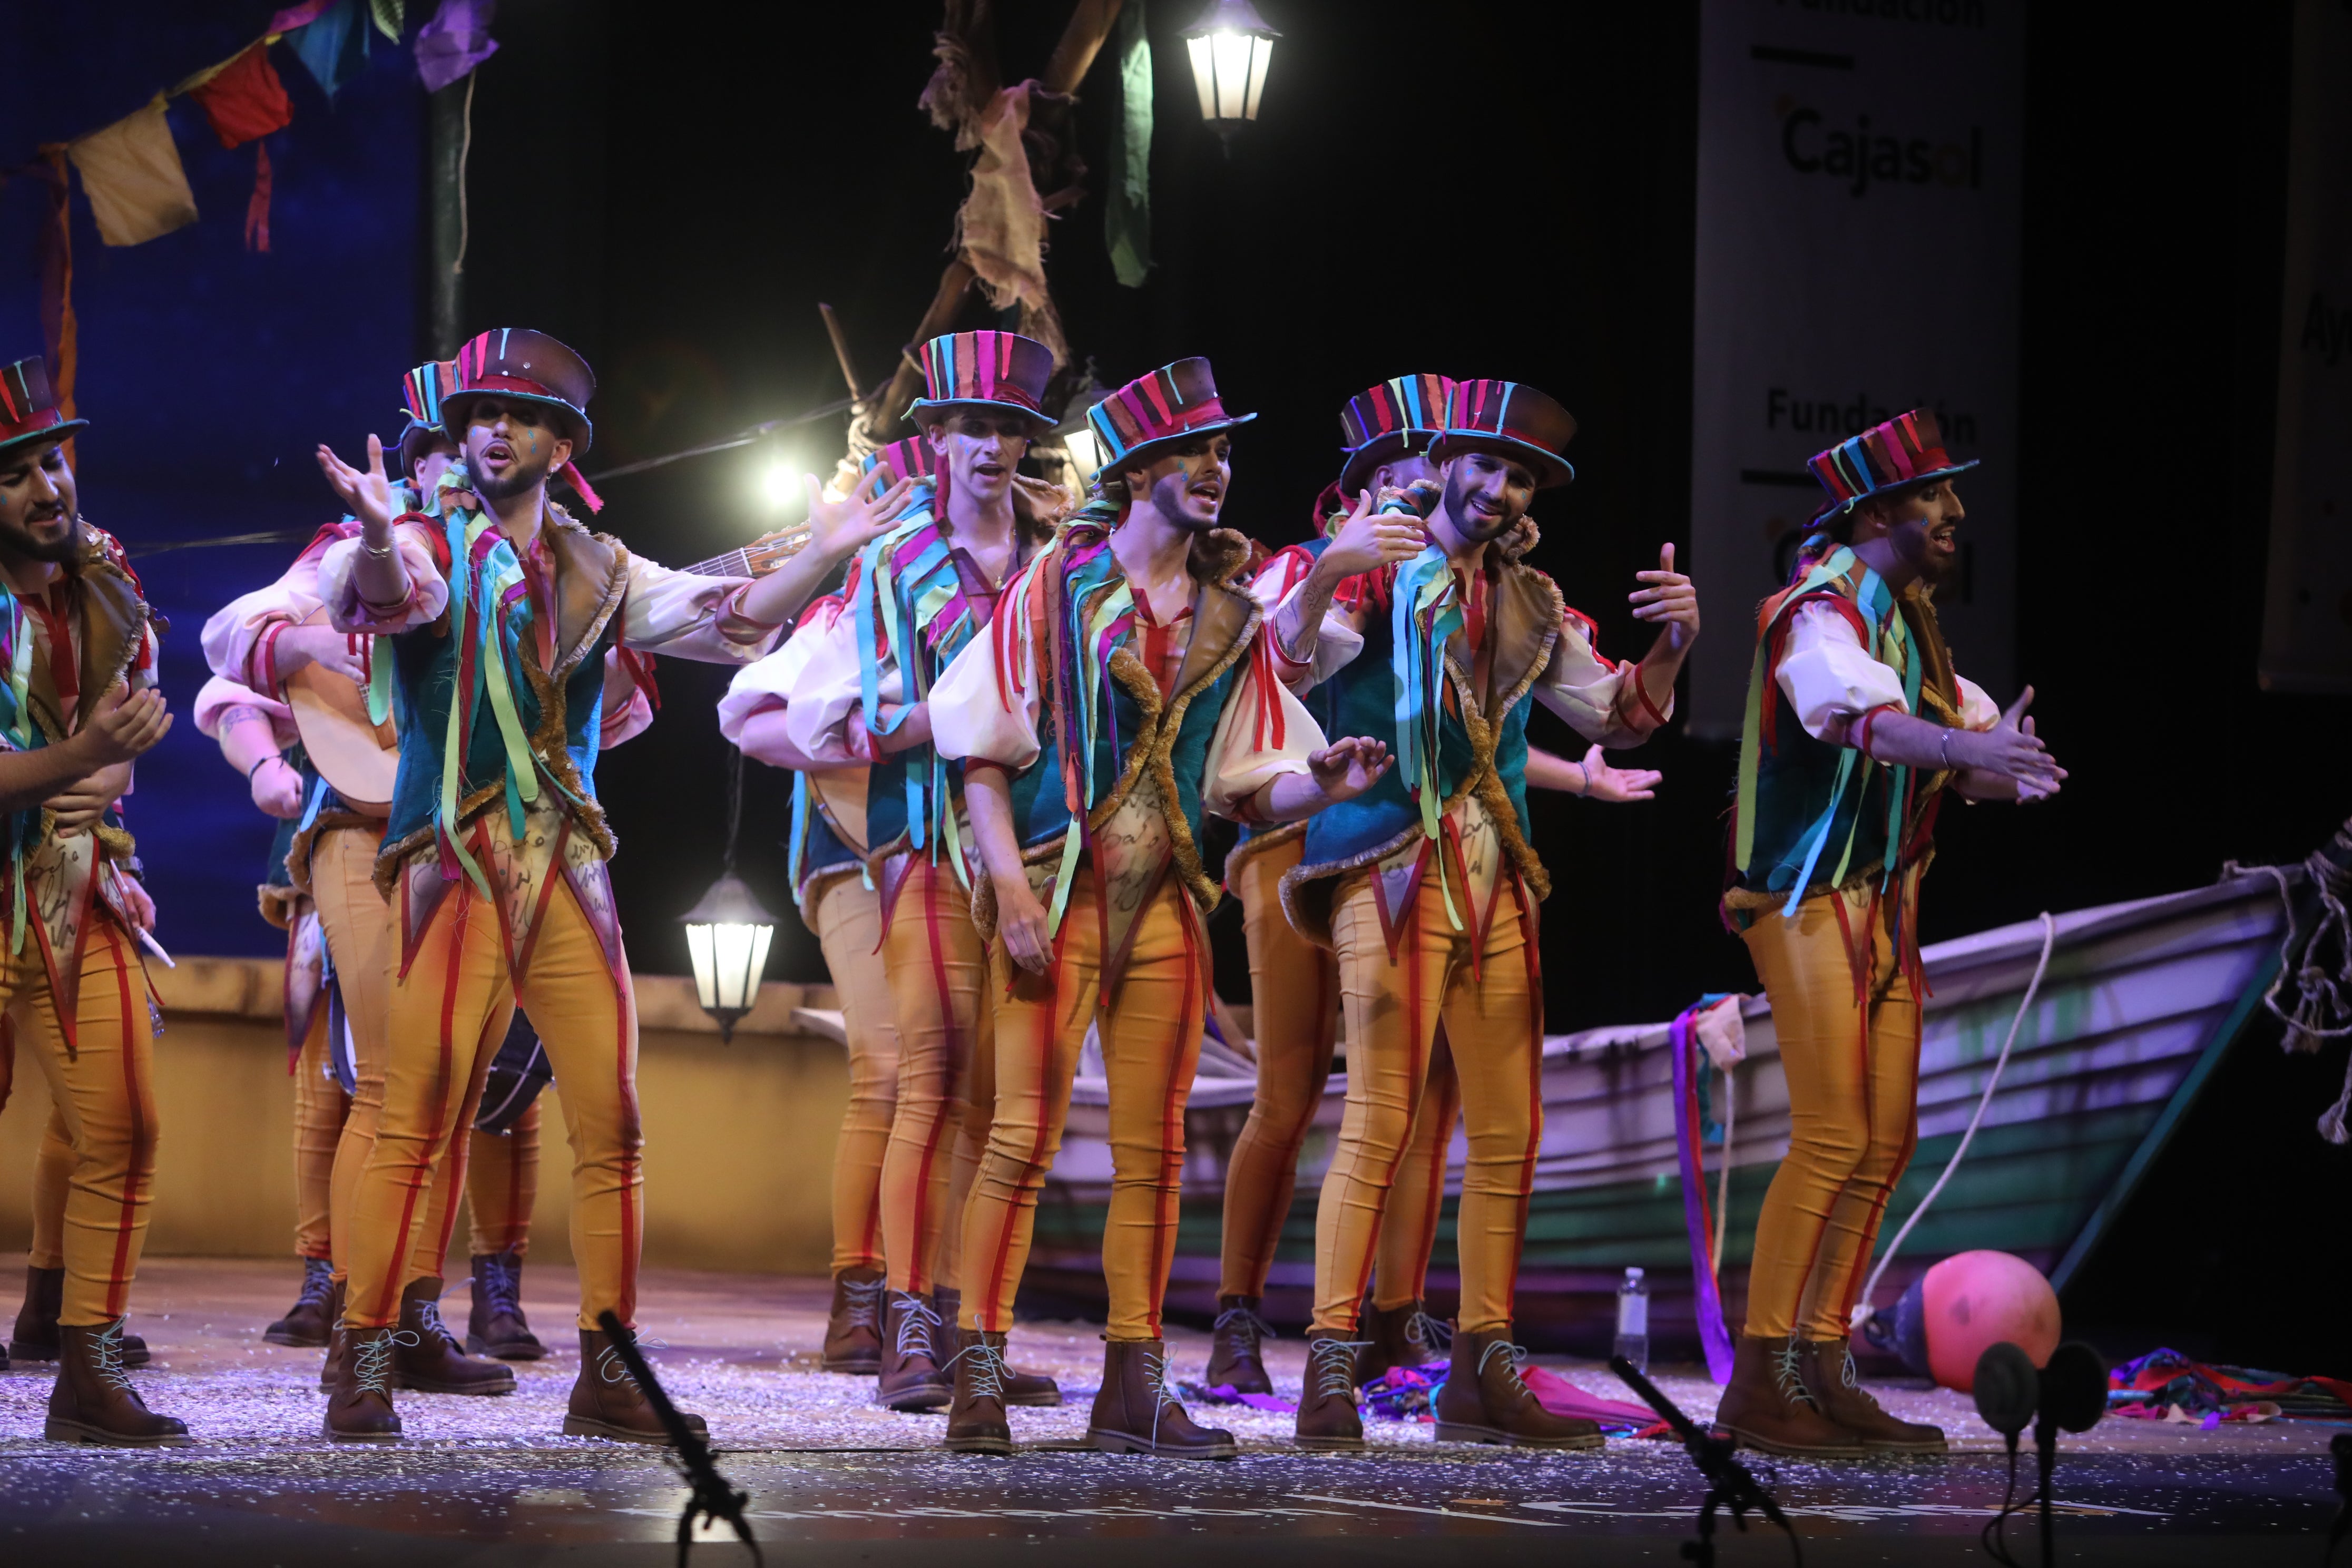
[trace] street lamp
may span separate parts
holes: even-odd
[[[722,875],[682,918],[699,1005],[717,1021],[723,1042],[731,1042],[733,1026],[754,1006],[778,921],[734,871],[740,805],[742,760],[738,750],[730,781],[727,845]]]
[[[1181,35],[1186,39],[1203,119],[1219,131],[1228,142],[1244,123],[1255,120],[1277,32],[1267,25],[1249,0],[1210,0],[1200,17]]]

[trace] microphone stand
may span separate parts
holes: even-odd
[[[1709,1483],[1699,1513],[1696,1542],[1685,1543],[1682,1554],[1700,1568],[1713,1568],[1715,1559],[1714,1537],[1717,1510],[1728,1508],[1737,1529],[1744,1533],[1746,1514],[1752,1510],[1788,1533],[1800,1564],[1802,1552],[1792,1526],[1771,1497],[1736,1457],[1733,1443],[1716,1437],[1695,1423],[1625,1357],[1612,1355],[1609,1368],[1677,1434],[1690,1458]]]
[[[742,1514],[750,1495],[735,1490],[717,1469],[707,1442],[686,1423],[662,1388],[631,1334],[610,1310],[599,1313],[599,1323],[618,1355],[645,1394],[669,1437],[680,1469],[692,1489],[677,1525],[678,1564],[683,1568],[693,1543],[697,1522],[727,1521],[751,1553],[755,1566],[763,1561],[758,1545]]]

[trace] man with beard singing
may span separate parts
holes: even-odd
[[[393,906],[398,938],[388,1011],[388,1069],[380,1129],[354,1199],[347,1299],[326,1434],[349,1440],[396,1440],[401,1427],[389,1394],[406,1245],[437,1163],[472,1123],[485,1072],[519,1000],[537,1026],[559,1082],[573,1155],[572,1249],[580,1274],[581,1365],[562,1429],[568,1434],[661,1443],[663,1429],[597,1320],[608,1310],[633,1333],[642,1210],[641,1133],[635,1091],[637,1017],[605,864],[614,846],[593,789],[608,647],[738,665],[757,658],[843,558],[882,531],[907,489],[834,502],[811,494],[811,541],[802,552],[758,583],[671,572],[583,527],[547,498],[549,478],[560,470],[586,496],[571,463],[593,438],[585,409],[595,382],[581,357],[545,333],[510,328],[482,333],[461,349],[441,416],[464,461],[441,478],[438,515],[394,514],[378,441],[362,473],[320,448],[319,462],[362,526],[330,548],[320,567],[320,595],[339,630],[379,634],[375,670],[398,717],[401,757],[375,879]]]
[[[1896,1420],[1859,1386],[1849,1353],[1849,1321],[1885,1207],[1916,1145],[1921,995],[1916,901],[1941,796],[2030,801],[2055,793],[2064,776],[2033,732],[2029,686],[2006,713],[1954,670],[1932,607],[1931,591],[1956,562],[1962,509],[1953,480],[1976,463],[1951,461],[1932,413],[1915,409],[1813,457],[1810,466],[1830,496],[1801,552],[1791,584],[1762,605],[1743,732],[1730,887],[1722,908],[1742,935],[1769,999],[1790,1101],[1790,1144],[1766,1195],[1756,1235],[1745,1329],[1716,1421],[1736,1441],[1769,1453],[1805,1457],[1945,1450],[1939,1428]]]
[[[1470,380],[1448,387],[1444,421],[1428,452],[1442,485],[1380,500],[1364,491],[1349,525],[1274,618],[1275,645],[1292,682],[1334,681],[1337,727],[1386,737],[1399,766],[1370,792],[1312,820],[1299,865],[1283,878],[1284,903],[1299,931],[1335,950],[1347,1022],[1349,1086],[1339,1144],[1318,1203],[1315,1313],[1296,1433],[1309,1447],[1360,1447],[1354,1334],[1374,1260],[1375,1242],[1443,1024],[1459,1083],[1468,1145],[1458,1231],[1462,1300],[1436,1417],[1439,1440],[1555,1447],[1600,1447],[1597,1426],[1547,1413],[1520,1380],[1510,1334],[1513,1294],[1542,1119],[1538,1078],[1543,1032],[1537,908],[1549,879],[1527,842],[1527,699],[1533,696],[1594,743],[1635,745],[1665,721],[1676,675],[1698,628],[1696,595],[1667,547],[1632,597],[1637,617],[1660,623],[1661,634],[1641,664],[1618,666],[1593,651],[1591,623],[1566,606],[1549,576],[1516,560],[1530,535],[1517,531],[1536,489],[1574,479],[1562,450],[1576,428],[1569,411],[1532,386]],[[1423,547],[1405,560],[1369,525],[1384,506],[1418,510],[1434,495]]]
[[[1009,1453],[1003,1348],[1032,1234],[1037,1193],[1058,1148],[1078,1054],[1097,1014],[1108,1087],[1114,1179],[1103,1252],[1109,1301],[1105,1368],[1090,1417],[1088,1441],[1102,1450],[1201,1458],[1232,1457],[1231,1435],[1197,1426],[1168,1390],[1160,1310],[1176,1234],[1184,1106],[1197,1061],[1210,978],[1202,916],[1219,896],[1200,862],[1202,812],[1263,824],[1308,816],[1370,788],[1388,765],[1380,742],[1344,739],[1326,748],[1320,730],[1274,674],[1256,604],[1234,580],[1249,553],[1241,535],[1217,526],[1230,480],[1230,432],[1246,419],[1224,412],[1205,359],[1167,365],[1116,392],[1088,414],[1105,456],[1097,497],[1008,586],[985,635],[970,641],[930,693],[931,739],[942,756],[961,761],[971,826],[987,875],[978,885],[996,1000],[996,1104],[990,1139],[963,1219],[964,1298],[947,1445],[961,1451]]]
[[[0,366],[0,633],[8,678],[0,687],[0,1010],[23,998],[25,1030],[54,1101],[42,1186],[63,1177],[54,1264],[36,1244],[34,1276],[54,1281],[55,1300],[26,1303],[54,1316],[58,1375],[47,1405],[47,1438],[127,1446],[186,1444],[185,1424],[148,1411],[125,1373],[123,1319],[146,1232],[158,1141],[148,988],[137,932],[152,924],[153,909],[135,879],[135,848],[112,811],[131,784],[131,763],[162,740],[173,722],[155,684],[155,626],[137,579],[113,538],[82,521],[66,443],[88,423],[58,408],[41,359]]]

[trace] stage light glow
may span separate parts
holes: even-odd
[[[798,466],[783,458],[778,458],[769,464],[759,478],[760,495],[769,510],[778,512],[784,510],[801,498],[803,492],[803,471]]]
[[[1267,26],[1249,0],[1211,0],[1198,19],[1184,30],[1202,118],[1228,139],[1257,115],[1277,31]]]

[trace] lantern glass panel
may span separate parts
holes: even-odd
[[[748,1013],[755,1000],[773,935],[772,925],[724,922],[709,924],[695,923],[686,926],[690,958],[695,973],[698,1005],[705,1008]]]
[[[1213,36],[1219,121],[1234,121],[1247,118],[1250,76],[1255,40],[1244,34],[1220,33]]]
[[[1208,36],[1195,36],[1186,38],[1202,119],[1213,123],[1219,118],[1216,111],[1214,73],[1213,59],[1213,38]]]
[[[1244,101],[1244,117],[1253,121],[1258,117],[1259,102],[1269,71],[1273,40],[1269,37],[1251,37],[1251,55],[1246,98]]]

